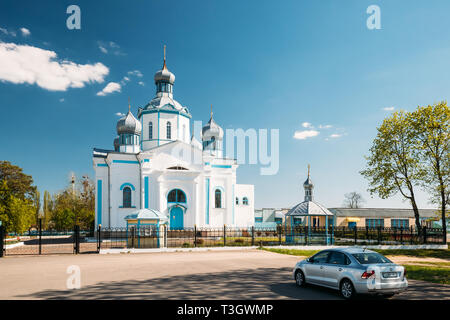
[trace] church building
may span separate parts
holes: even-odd
[[[248,227],[254,225],[254,185],[237,184],[237,163],[235,159],[223,158],[223,143],[224,130],[214,121],[212,111],[209,121],[202,129],[200,142],[191,133],[191,124],[192,116],[188,108],[182,105],[173,98],[175,75],[167,69],[165,56],[163,68],[155,73],[156,96],[144,106],[138,109],[137,118],[132,114],[130,106],[127,114],[117,121],[117,136],[114,141],[114,150],[93,148],[93,164],[95,172],[96,197],[95,224],[104,227],[126,227],[125,217],[141,209],[150,209],[158,211],[167,217],[169,228],[180,229],[193,226],[202,227]]]

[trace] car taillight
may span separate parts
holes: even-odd
[[[373,276],[375,275],[375,271],[373,270],[369,271],[365,271],[362,275],[361,278],[364,279],[368,279]]]
[[[406,277],[407,272],[406,268],[404,268],[404,272],[403,276]]]

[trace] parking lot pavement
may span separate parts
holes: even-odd
[[[296,287],[291,274],[292,268],[297,261],[298,257],[257,250],[225,251],[159,253],[139,254],[33,256],[25,257],[7,257],[0,260],[0,299],[309,299],[341,299],[335,290],[309,286],[302,288]],[[409,281],[411,285],[408,291],[394,298],[409,299],[450,299],[450,287],[413,281]],[[68,290],[66,284],[68,277],[67,268],[72,265],[80,266],[81,288]]]

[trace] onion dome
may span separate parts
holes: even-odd
[[[308,163],[308,175],[306,180],[305,181],[303,185],[306,188],[310,188],[310,189],[314,188],[313,182],[312,181],[310,177],[310,166]]]
[[[165,55],[166,50],[166,46],[164,46],[164,62],[162,70],[157,71],[154,76],[155,84],[159,82],[164,82],[169,83],[173,85],[173,84],[175,80],[175,75],[168,70],[166,64],[166,53]]]
[[[211,140],[212,136],[216,140],[222,140],[223,138],[224,133],[222,128],[214,121],[213,117],[213,113],[211,111],[211,116],[209,121],[202,129],[202,140]]]
[[[142,130],[142,126],[139,120],[136,119],[133,115],[130,110],[130,106],[129,105],[129,110],[127,114],[125,116],[118,120],[117,125],[117,132],[119,135],[123,134],[127,134],[140,135]]]
[[[117,151],[118,151],[120,146],[119,137],[116,137],[114,140],[114,150]]]

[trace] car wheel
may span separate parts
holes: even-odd
[[[396,294],[393,293],[391,294],[384,294],[383,293],[382,298],[387,299],[388,299],[394,296]]]
[[[344,279],[341,283],[340,288],[340,292],[342,296],[346,299],[351,299],[353,298],[355,294],[355,290],[353,285],[350,280],[346,279]]]
[[[305,285],[305,278],[303,272],[300,270],[298,270],[295,275],[295,279],[297,286],[301,287]]]

